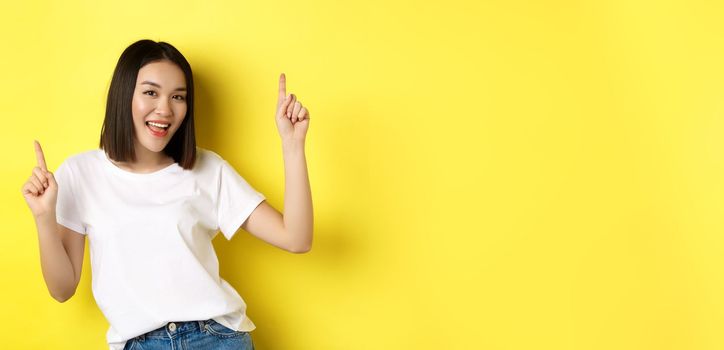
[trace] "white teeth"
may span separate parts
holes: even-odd
[[[170,126],[170,124],[162,124],[148,121],[147,124],[153,126],[161,128],[166,128]]]

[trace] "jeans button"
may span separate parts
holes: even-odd
[[[169,329],[172,333],[173,332],[176,330],[176,326],[175,323],[170,323],[169,325]]]

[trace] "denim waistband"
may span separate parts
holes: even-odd
[[[141,340],[148,338],[161,338],[165,339],[174,338],[179,335],[182,334],[195,331],[203,331],[206,325],[209,320],[199,320],[195,321],[171,322],[159,328],[148,332],[137,337]]]

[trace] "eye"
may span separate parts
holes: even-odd
[[[155,96],[156,92],[152,90],[146,90],[148,91],[144,91],[143,94],[146,94],[150,96]]]
[[[176,95],[172,98],[179,100],[177,101],[183,101],[185,100],[185,96],[180,95]]]

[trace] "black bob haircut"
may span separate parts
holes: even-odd
[[[167,60],[177,65],[184,72],[186,83],[186,95],[187,111],[183,122],[164,149],[163,152],[174,159],[183,169],[192,169],[195,162],[196,156],[196,146],[194,122],[194,88],[192,72],[190,65],[183,55],[171,44],[144,39],[136,42],[127,47],[121,55],[114,70],[108,94],[105,117],[101,132],[100,146],[108,155],[112,159],[119,162],[135,161],[134,138],[135,133],[131,109],[133,95],[139,70],[148,63]]]

